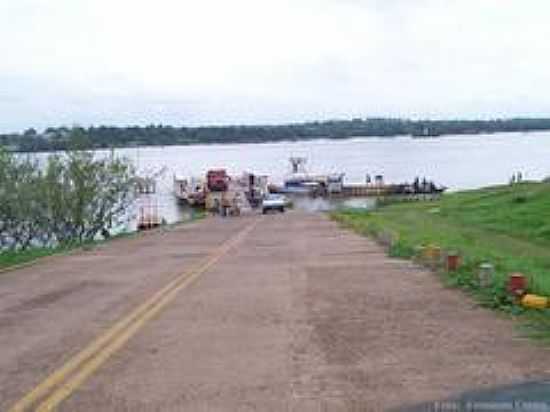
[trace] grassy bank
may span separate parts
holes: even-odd
[[[86,243],[78,243],[54,247],[44,248],[34,248],[22,251],[6,251],[0,253],[0,272],[12,269],[22,265],[32,264],[41,258],[68,253],[80,249],[86,250],[100,244],[114,240],[136,236],[143,232],[124,232],[114,236],[109,239]],[[172,223],[162,227],[169,228],[188,223],[204,218],[206,214],[202,212],[194,213],[193,219],[183,222]]]
[[[550,339],[550,314],[549,310],[537,311],[527,311],[516,305],[506,292],[505,285],[508,274],[512,272],[521,272],[528,276],[530,292],[550,297],[550,184],[532,183],[512,185],[444,195],[440,201],[396,204],[383,207],[375,211],[345,210],[334,213],[333,217],[347,226],[365,235],[379,236],[383,233],[392,235],[395,240],[389,251],[393,256],[409,258],[414,256],[419,246],[433,244],[447,250],[457,251],[462,255],[464,264],[457,273],[450,274],[442,273],[442,278],[448,285],[461,287],[469,292],[484,305],[516,315],[520,315],[531,321],[531,332]],[[489,288],[479,288],[477,280],[478,266],[485,261],[495,265],[495,276],[493,286]]]
[[[67,247],[59,247],[55,248],[35,248],[23,251],[9,251],[0,253],[0,271],[16,266],[22,265],[44,257],[66,252],[71,249]]]

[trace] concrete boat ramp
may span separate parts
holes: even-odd
[[[550,375],[550,351],[518,337],[511,322],[476,306],[459,292],[443,288],[436,276],[407,262],[388,258],[380,247],[370,240],[341,229],[323,214],[296,212],[278,215],[208,218],[199,222],[112,241],[93,250],[45,260],[35,265],[0,275],[0,410],[127,411],[372,411],[406,407],[449,398],[469,390],[543,379]]]

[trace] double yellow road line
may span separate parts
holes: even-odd
[[[11,408],[9,412],[23,412],[33,408],[38,403],[34,410],[41,412],[55,410],[60,403],[67,398],[80,386],[116,352],[151,319],[155,316],[173,300],[180,291],[184,289],[215,264],[231,249],[241,242],[259,221],[255,219],[254,221],[214,251],[202,262],[194,268],[180,275],[129,314],[112,325],[106,332],[99,336],[81,351],[71,358],[61,367],[50,375]]]

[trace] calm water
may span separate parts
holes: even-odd
[[[159,194],[156,200],[161,214],[170,222],[186,217],[188,211],[178,207],[172,195],[172,175],[195,176],[204,175],[209,168],[226,168],[230,174],[239,174],[244,170],[271,176],[273,182],[280,183],[289,171],[288,157],[293,156],[303,156],[308,158],[308,170],[316,173],[345,172],[347,182],[364,182],[366,173],[384,175],[387,182],[396,182],[412,181],[415,176],[425,176],[454,190],[469,189],[507,182],[513,173],[521,171],[525,179],[541,179],[550,175],[550,132],[464,136],[449,136],[433,139],[413,139],[409,137],[385,138],[357,138],[341,141],[322,140],[302,142],[155,147],[120,149],[116,153],[126,156],[136,164],[138,170],[148,172],[166,167],[166,171],[159,181]]]

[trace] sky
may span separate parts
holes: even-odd
[[[361,117],[453,118],[487,118],[525,116],[550,116],[550,2],[543,0],[218,0],[0,0],[0,133],[64,125],[126,125],[169,124],[173,125],[266,124]]]

